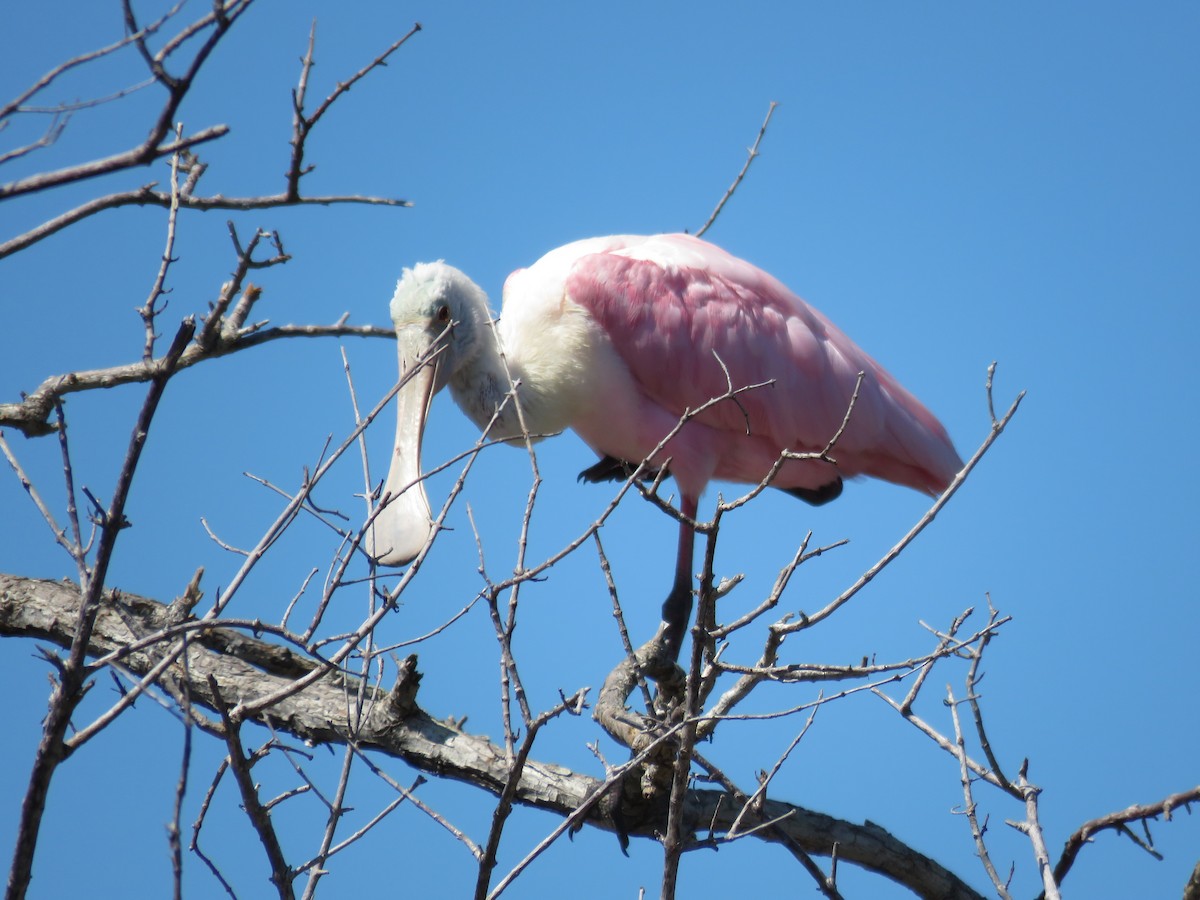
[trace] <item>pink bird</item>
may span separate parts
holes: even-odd
[[[829,460],[785,460],[770,484],[814,505],[839,497],[844,477],[872,476],[935,495],[946,488],[963,464],[942,425],[920,402],[826,318],[764,271],[696,237],[677,235],[597,237],[564,245],[510,276],[504,286],[502,316],[493,324],[485,293],[460,271],[439,261],[406,268],[391,301],[402,375],[438,349],[399,392],[396,442],[379,512],[368,535],[367,552],[382,565],[404,565],[418,554],[432,533],[430,510],[421,479],[420,446],[431,396],[446,385],[463,411],[493,438],[511,439],[572,429],[603,459],[580,475],[587,480],[623,479],[641,463],[666,468],[678,484],[682,515],[694,521],[700,497],[710,479],[756,484],[765,478],[784,452],[820,452],[843,424],[861,371],[860,392]],[[662,608],[666,641],[673,656],[678,653],[692,607],[694,525],[681,521],[673,588]],[[679,426],[681,418],[727,390],[771,382],[717,403]]]

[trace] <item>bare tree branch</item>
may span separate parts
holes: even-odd
[[[144,145],[111,156],[85,163],[27,177],[0,186],[0,201],[11,198],[93,178],[149,163],[155,160],[224,136],[230,130],[224,125],[215,125],[185,137],[162,144],[157,142],[147,149]]]
[[[153,25],[139,31],[130,5],[124,4],[130,37],[94,54],[86,54],[63,66],[79,65],[134,43],[151,71],[152,79],[167,88],[168,98],[148,136],[140,145],[105,158],[42,173],[0,185],[0,200],[142,166],[228,134],[227,125],[214,125],[186,137],[179,133],[174,140],[163,142],[178,127],[173,118],[208,55],[253,0],[230,0],[215,6],[213,12],[183,29],[157,53],[150,52],[145,39],[176,11]],[[154,190],[154,183],[93,199],[0,244],[0,258],[16,253],[100,211],[133,205],[196,210],[249,210],[301,205],[362,204],[401,207],[412,206],[407,200],[359,195],[301,196],[298,182],[312,167],[303,167],[306,140],[314,127],[334,102],[371,71],[387,64],[387,59],[421,28],[419,23],[346,81],[339,84],[310,117],[303,114],[303,98],[312,64],[313,38],[303,63],[300,83],[294,98],[293,148],[283,192],[252,197],[196,196],[193,192],[203,168],[194,158],[186,184],[178,191]],[[189,38],[211,27],[212,31],[196,52],[184,75],[172,76],[166,71],[165,60]],[[12,152],[18,156],[55,141],[66,122],[59,120],[34,144]],[[41,88],[35,84],[22,98]],[[42,78],[47,83],[58,71]],[[16,109],[20,98],[7,106]]]
[[[302,62],[302,70],[299,82],[293,94],[293,134],[290,142],[293,149],[292,157],[287,176],[287,186],[284,194],[290,202],[298,202],[300,198],[299,185],[300,179],[314,168],[304,166],[305,147],[307,136],[335,101],[375,68],[387,65],[387,59],[423,27],[419,22],[414,24],[410,31],[394,42],[382,53],[343,82],[339,83],[311,115],[304,115],[304,106],[309,76],[314,62],[315,20],[310,32],[307,51]]]
[[[312,743],[345,743],[349,727],[344,698],[353,676],[327,669],[299,695],[288,692],[286,685],[323,667],[315,661],[252,638],[238,636],[235,652],[219,621],[206,621],[189,642],[187,671],[178,666],[165,677],[175,683],[187,676],[193,703],[216,709],[217,701],[207,680],[213,676],[222,694],[240,697],[239,709],[254,710],[250,717]],[[430,715],[417,706],[411,670],[388,691],[367,690],[373,699],[355,745],[399,758],[421,771],[465,781],[500,796],[513,773],[505,750]],[[873,824],[858,825],[787,803],[767,800],[758,815],[743,816],[739,828],[746,830],[764,821],[778,820],[776,830],[755,832],[766,841],[792,840],[811,854],[829,855],[836,843],[840,859],[880,873],[929,898],[980,898],[979,894],[947,870]],[[0,574],[0,635],[32,637],[65,645],[74,637],[68,623],[81,606],[78,589],[63,583]],[[603,781],[531,759],[525,763],[513,794],[513,801],[567,816],[589,802]],[[107,595],[99,606],[89,650],[93,655],[111,652],[159,630],[168,607],[138,595]],[[685,828],[732,828],[742,809],[724,790],[688,790],[684,810]],[[631,836],[654,837],[665,829],[665,804],[626,809],[622,824]],[[125,658],[125,665],[136,674],[150,671],[157,659],[153,646]],[[616,826],[600,809],[594,809],[585,816],[588,824],[611,830]],[[281,696],[275,705],[261,710],[259,698]]]
[[[968,761],[964,735],[961,725],[958,710],[958,703],[951,690],[947,686],[947,705],[950,710],[954,729],[956,754],[959,760],[960,780],[963,789],[964,801],[963,814],[967,817],[980,861],[996,889],[998,896],[1003,900],[1011,900],[1006,879],[1001,879],[992,861],[984,837],[987,824],[981,824],[973,791],[973,778]]]
[[[1025,395],[1022,390],[1016,397],[1002,419],[994,422],[988,436],[921,520],[873,566],[869,569],[841,594],[822,609],[811,615],[805,615],[795,622],[778,626],[781,633],[791,633],[811,627],[829,616],[854,596],[895,559],[936,516],[960,487],[1012,419]]]
[[[125,36],[117,41],[95,50],[74,57],[54,67],[23,92],[0,107],[0,121],[7,119],[17,112],[21,112],[30,100],[56,80],[59,76],[72,69],[116,52],[136,41],[143,40],[157,31],[182,8],[184,2],[179,2],[165,13],[161,18],[139,30]],[[56,107],[55,112],[60,111],[66,107]]]
[[[98,212],[128,206],[152,206],[171,208],[171,196],[169,191],[155,190],[152,183],[132,190],[112,194],[89,201],[25,233],[0,244],[0,259],[24,249]],[[324,206],[350,204],[398,207],[412,207],[412,202],[407,200],[358,195],[327,195],[290,198],[284,193],[249,197],[200,197],[189,194],[181,196],[178,201],[180,208],[198,211],[247,211],[295,206]],[[184,142],[177,142],[168,153],[185,147]]]
[[[1048,849],[1045,842],[1044,830],[1041,824],[1038,804],[1041,788],[1027,781],[1029,761],[1025,759],[1020,767],[1016,787],[1021,792],[1027,816],[1023,822],[1006,821],[1008,824],[1029,837],[1044,888],[1043,896],[1048,900],[1061,900],[1058,884],[1054,878],[1050,866]]]
[[[0,154],[0,165],[21,158],[55,143],[66,128],[69,118],[64,114],[57,114],[40,137],[31,142],[4,152]],[[6,123],[0,121],[0,129],[1,131]]]
[[[0,426],[10,426],[29,436],[38,436],[53,433],[55,428],[48,420],[55,403],[70,393],[106,388],[147,381],[153,378],[157,361],[143,361],[100,369],[79,371],[49,378],[19,403],[0,403]],[[246,330],[231,337],[222,337],[206,349],[192,343],[179,359],[177,369],[185,369],[197,364],[278,339],[300,337],[376,337],[394,339],[394,328],[365,325],[348,325],[345,316],[331,325],[282,326],[258,330]]]
[[[181,76],[169,76],[162,62],[179,44],[170,41],[158,54],[150,55],[145,42],[149,32],[135,27],[130,9],[126,3],[132,43],[141,49],[156,80],[167,89],[168,97],[148,135],[139,145],[105,158],[23,178],[0,186],[0,201],[6,199],[100,176],[147,164],[157,159],[224,135],[229,129],[223,125],[212,126],[180,140],[162,143],[174,126],[178,109],[204,63],[232,25],[254,0],[217,0],[211,12],[183,31],[187,36],[212,28]]]
[[[1157,802],[1134,806],[1093,819],[1080,826],[1067,840],[1061,855],[1053,870],[1053,879],[1060,885],[1072,867],[1083,847],[1093,841],[1095,835],[1106,830],[1118,830],[1134,822],[1143,822],[1161,817],[1170,821],[1175,810],[1183,808],[1189,811],[1192,803],[1200,803],[1200,786],[1171,795]],[[1200,864],[1188,885],[1195,883],[1200,888]]]
[[[275,886],[281,900],[294,900],[292,885],[294,875],[286,861],[267,808],[260,801],[257,788],[250,770],[251,762],[244,752],[240,736],[240,721],[235,720],[228,705],[222,696],[216,679],[210,674],[207,679],[211,701],[221,716],[225,738],[229,751],[228,760],[240,793],[242,805],[266,852],[271,868],[270,880]]]
[[[75,549],[85,577],[76,594],[78,602],[73,614],[63,627],[64,645],[70,648],[68,658],[57,662],[58,680],[52,692],[42,734],[23,801],[6,896],[9,900],[21,900],[26,894],[32,875],[33,860],[51,781],[59,765],[69,753],[65,738],[73,713],[89,689],[85,658],[91,647],[92,632],[100,611],[106,574],[118,533],[125,526],[124,507],[150,426],[165,387],[194,331],[194,322],[188,319],[181,327],[165,357],[155,364],[151,387],[140,410],[109,506],[103,514],[95,560],[89,569],[82,562],[83,552],[76,542]]]
[[[753,145],[747,151],[747,158],[742,168],[709,217],[696,233],[696,237],[701,237],[713,224],[746,175],[752,162],[759,154],[759,147],[764,136],[771,118],[778,104],[776,101],[771,101],[768,111]]]

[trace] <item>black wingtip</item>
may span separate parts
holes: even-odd
[[[824,505],[838,498],[843,490],[843,480],[839,477],[832,482],[815,489],[803,488],[780,488],[786,493],[814,506]]]

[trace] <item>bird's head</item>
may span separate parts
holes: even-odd
[[[486,294],[461,271],[440,261],[420,264],[404,271],[389,306],[396,333],[402,386],[397,395],[397,428],[392,458],[380,501],[382,506],[366,535],[366,552],[381,565],[403,565],[415,558],[427,541],[433,528],[428,500],[423,486],[420,458],[422,437],[430,401],[454,374],[470,364],[491,332]]]

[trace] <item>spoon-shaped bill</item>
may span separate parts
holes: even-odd
[[[367,553],[381,565],[402,566],[413,560],[429,540],[433,529],[429,504],[423,484],[420,459],[422,439],[429,406],[435,387],[437,371],[437,359],[418,364],[419,358],[429,350],[429,342],[417,329],[401,329],[397,333],[401,379],[417,366],[397,395],[397,424],[395,442],[389,470],[380,499],[382,508],[368,529],[366,547]]]

